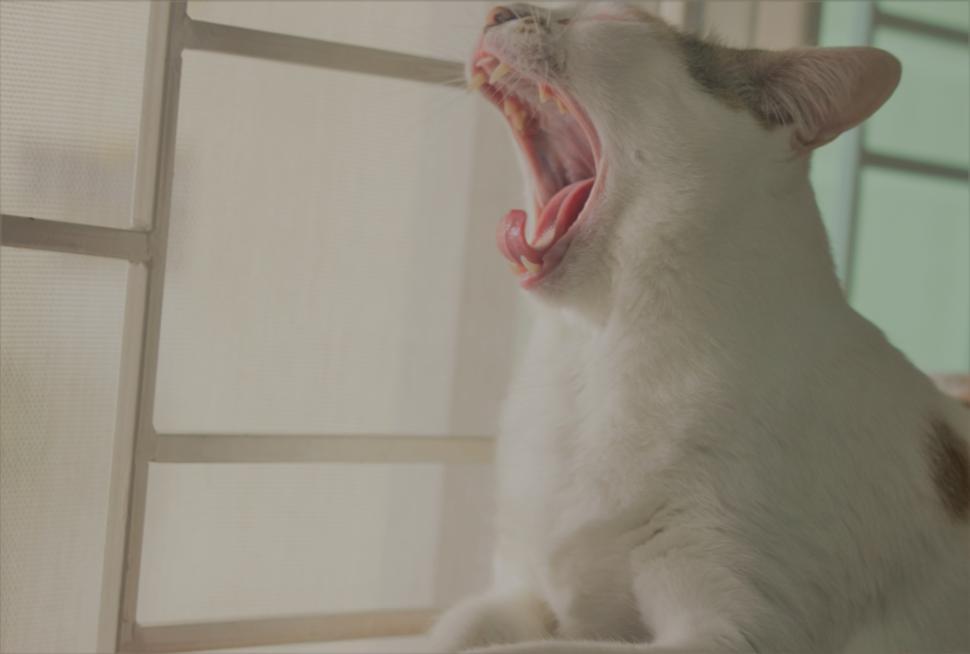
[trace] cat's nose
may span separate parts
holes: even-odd
[[[486,18],[485,29],[514,20],[519,16],[511,9],[504,6],[496,6],[490,10]]]

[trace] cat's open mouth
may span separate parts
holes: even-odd
[[[532,288],[550,273],[565,256],[576,225],[588,204],[602,170],[599,138],[586,112],[569,94],[542,80],[538,80],[514,70],[494,55],[482,52],[474,59],[471,85],[503,111],[532,172],[536,203],[534,221],[529,221],[525,211],[511,210],[500,223],[497,235],[499,249],[511,261],[523,287]]]

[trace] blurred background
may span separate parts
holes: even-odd
[[[253,651],[420,651],[420,634],[437,610],[489,583],[491,443],[503,390],[528,327],[528,312],[492,243],[496,219],[521,202],[522,184],[504,123],[493,109],[462,89],[462,66],[491,3],[326,1],[95,2],[1,0],[0,10],[0,345],[2,349],[2,437],[0,441],[0,652],[199,651],[228,646]],[[904,64],[903,80],[896,94],[872,120],[815,154],[812,174],[848,299],[928,372],[970,372],[970,75],[968,3],[960,1],[638,2],[688,30],[717,34],[732,46],[873,45],[892,51]]]

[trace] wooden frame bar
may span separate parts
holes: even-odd
[[[876,26],[898,29],[916,33],[936,39],[948,41],[966,46],[970,40],[970,33],[964,30],[934,24],[885,12],[877,7],[874,11],[873,21]]]
[[[208,51],[327,68],[337,70],[460,87],[464,86],[464,69],[461,63],[348,44],[334,42],[194,20],[186,17],[186,26],[184,48],[192,50]]]
[[[128,498],[127,531],[122,579],[117,646],[121,650],[128,650],[134,638],[146,502],[148,463],[154,451],[155,436],[152,422],[161,324],[161,314],[177,128],[181,71],[181,32],[186,16],[185,0],[177,0],[169,3],[161,3],[160,33],[164,35],[157,47],[161,77],[161,90],[155,97],[158,129],[153,165],[148,167],[153,173],[151,204],[151,222],[154,241],[153,256],[147,268],[145,307],[134,418],[135,429]]]
[[[447,437],[356,435],[271,435],[157,434],[155,454],[152,461],[156,463],[399,463],[482,464],[492,462],[494,439],[487,437]]]
[[[970,175],[970,169],[931,163],[913,159],[876,153],[868,150],[863,150],[860,163],[864,166],[871,166],[948,179],[958,181],[967,182]]]
[[[429,628],[437,612],[432,609],[414,609],[255,619],[246,619],[233,621],[189,623],[168,625],[138,625],[124,651],[153,653],[174,652],[322,641],[408,636],[422,633]]]
[[[0,218],[2,222],[2,244],[7,246],[121,259],[137,262],[146,262],[151,255],[150,237],[148,233],[123,229],[39,219],[3,214]]]

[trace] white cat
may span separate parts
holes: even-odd
[[[469,68],[471,83],[504,109],[519,144],[535,196],[536,215],[513,211],[500,223],[499,246],[538,305],[534,331],[505,408],[498,450],[499,514],[495,588],[446,612],[431,634],[440,651],[637,653],[712,652],[970,652],[970,521],[969,413],[936,387],[845,302],[807,174],[810,151],[870,116],[892,94],[901,73],[897,59],[878,49],[733,50],[687,36],[635,8],[615,5],[553,11],[517,5],[493,10]]]

